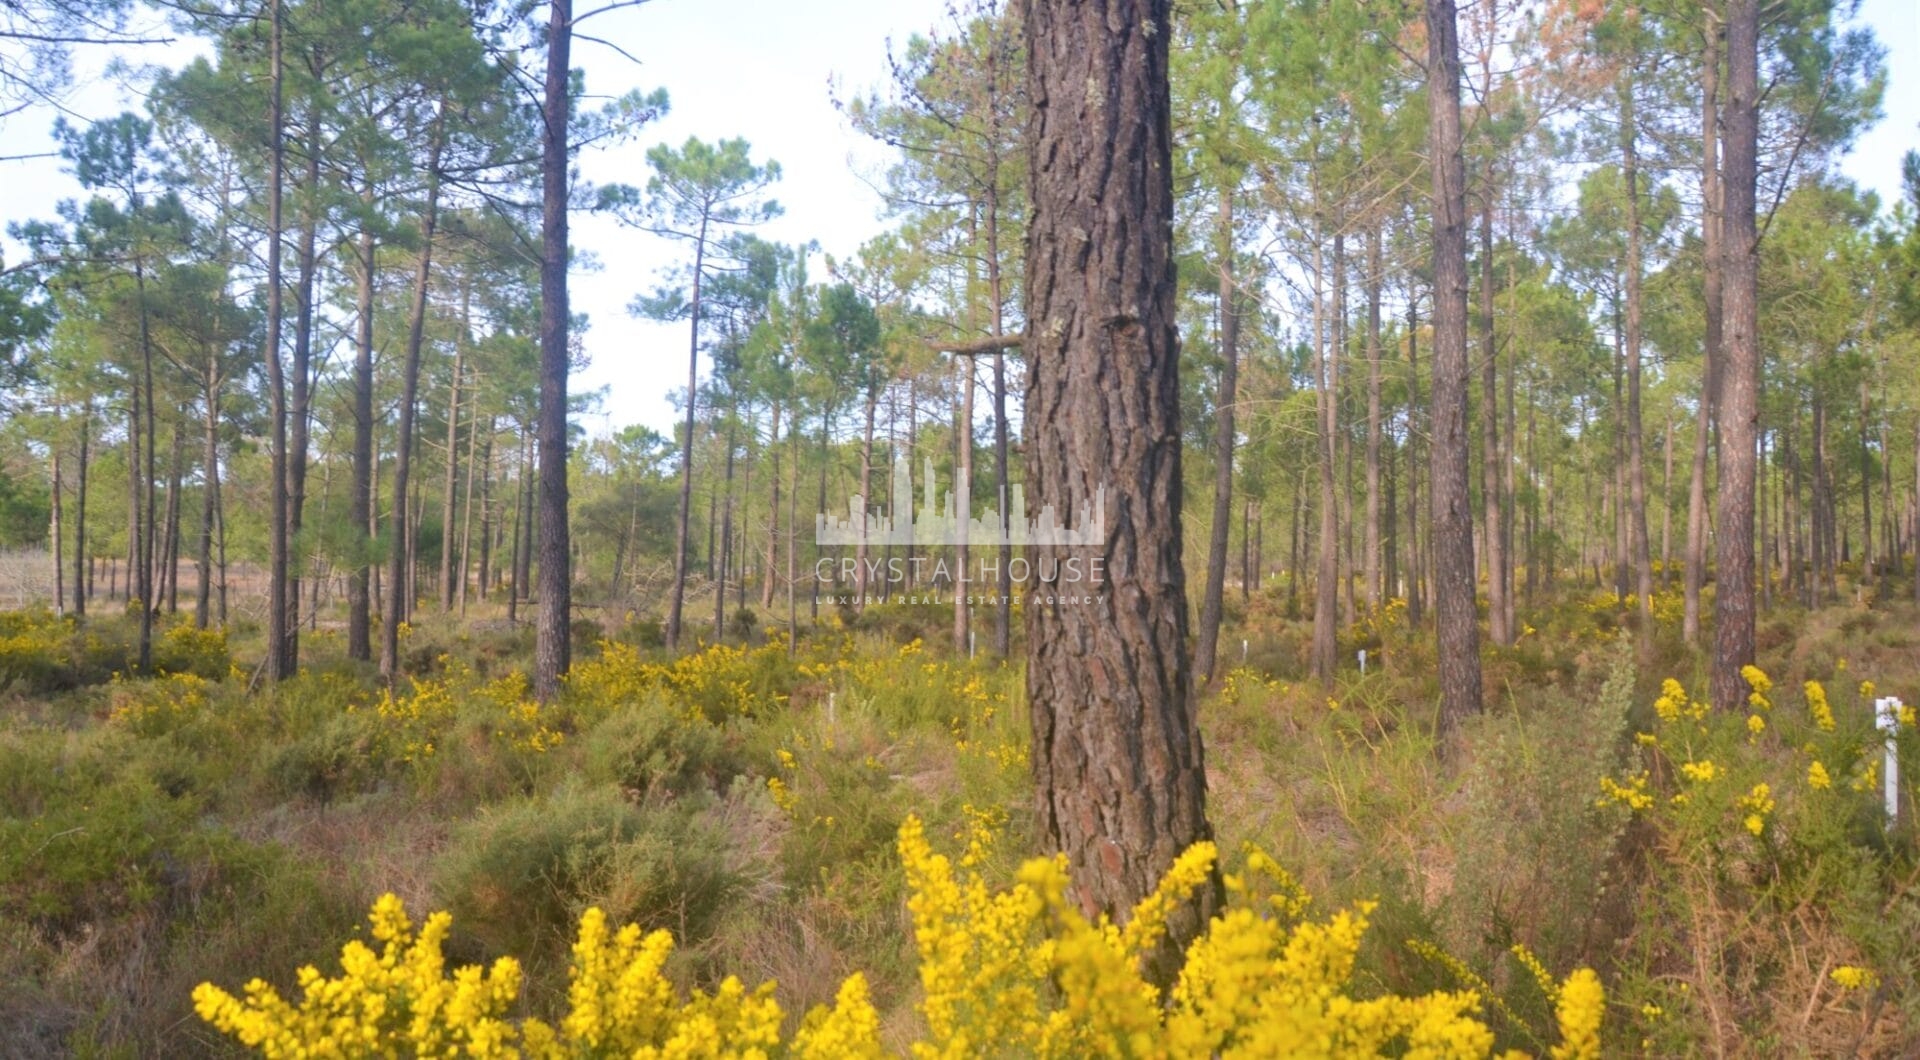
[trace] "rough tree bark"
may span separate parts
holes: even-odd
[[[1758,0],[1729,0],[1727,25],[1728,93],[1722,196],[1725,363],[1720,374],[1720,475],[1717,493],[1715,626],[1712,660],[1712,703],[1723,709],[1736,709],[1745,702],[1746,690],[1740,667],[1753,662],[1755,633],[1753,529],[1759,352],[1757,330],[1757,241],[1755,212],[1758,70]]]
[[[1455,4],[1450,0],[1427,0],[1430,148],[1433,207],[1434,352],[1431,411],[1430,482],[1433,528],[1433,578],[1442,705],[1438,724],[1443,731],[1462,718],[1481,709],[1482,688],[1473,571],[1474,550],[1469,485],[1466,238],[1464,165],[1461,151],[1460,72]]]
[[[570,49],[572,27],[571,0],[551,0],[547,63],[544,84],[542,173],[543,205],[541,284],[539,440],[539,589],[533,691],[542,703],[552,699],[570,662],[570,558],[567,510],[567,395],[570,352],[568,338],[568,161]]]
[[[1028,136],[1030,205],[1025,291],[1029,365],[1024,432],[1038,501],[1072,513],[1106,488],[1105,537],[1099,544],[1034,548],[1038,589],[1026,610],[1037,810],[1044,844],[1068,856],[1075,897],[1085,911],[1124,918],[1186,847],[1211,835],[1205,816],[1204,760],[1191,686],[1180,518],[1182,501],[1168,73],[1170,0],[1113,0],[1105,4],[1034,0],[1025,23],[1032,118]],[[1148,957],[1149,975],[1170,982],[1185,944],[1199,933],[1218,901],[1217,882],[1171,913],[1169,941]],[[1103,585],[1068,580],[1068,559],[1104,565]],[[1097,597],[1091,605],[1059,602],[1054,594]]]

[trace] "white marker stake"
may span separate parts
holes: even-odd
[[[1366,673],[1367,659],[1367,651],[1361,648],[1357,653],[1360,672],[1363,677]]]
[[[976,648],[976,644],[977,634],[973,631],[969,631],[969,659],[975,658]]]
[[[1248,640],[1243,639],[1242,646],[1242,660],[1243,664],[1247,661],[1248,655]]]
[[[1876,725],[1885,735],[1885,752],[1883,788],[1884,792],[1885,810],[1890,826],[1896,821],[1898,810],[1898,775],[1897,736],[1902,702],[1896,697],[1887,697],[1876,700]]]
[[[829,696],[829,706],[828,713],[830,728],[835,724],[836,704],[836,693],[830,691]]]

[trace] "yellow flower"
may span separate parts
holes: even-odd
[[[1749,714],[1746,724],[1751,739],[1756,739],[1764,732],[1766,725],[1764,718],[1758,714]]]
[[[1596,1060],[1601,1054],[1600,1028],[1604,1016],[1605,996],[1597,975],[1592,970],[1583,968],[1574,972],[1563,984],[1556,1005],[1556,1015],[1562,1040],[1561,1044],[1553,1048],[1550,1055],[1557,1060]]]
[[[1605,775],[1598,781],[1604,796],[1595,803],[1603,808],[1610,801],[1617,801],[1636,811],[1648,809],[1653,806],[1654,799],[1646,790],[1648,779],[1647,773],[1643,770],[1638,774],[1628,778],[1624,786]]]
[[[1681,765],[1681,772],[1690,779],[1699,783],[1705,783],[1714,780],[1719,774],[1719,770],[1711,760],[1703,760],[1696,762],[1690,761]]]
[[[1751,706],[1758,712],[1770,709],[1771,703],[1767,696],[1773,685],[1769,677],[1755,665],[1742,666],[1741,675],[1751,689],[1748,699]]]
[[[1808,680],[1804,686],[1809,713],[1817,727],[1824,731],[1833,731],[1835,727],[1835,719],[1823,687],[1816,681]]]
[[[1807,776],[1808,783],[1811,788],[1823,790],[1831,787],[1831,777],[1821,761],[1815,760],[1809,765]]]
[[[1844,989],[1859,989],[1876,987],[1880,979],[1872,970],[1856,966],[1844,965],[1833,969],[1830,973],[1831,980]]]
[[[1772,797],[1770,787],[1765,781],[1754,785],[1748,794],[1740,798],[1737,803],[1738,807],[1747,812],[1743,822],[1746,829],[1756,837],[1760,836],[1764,831],[1767,817],[1775,808],[1775,801]]]

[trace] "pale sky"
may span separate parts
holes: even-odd
[[[852,129],[831,104],[829,77],[849,96],[884,83],[888,39],[898,48],[911,33],[946,26],[945,0],[656,0],[589,21],[582,31],[614,41],[640,61],[640,66],[599,44],[575,42],[574,63],[586,69],[589,92],[611,96],[633,88],[666,88],[672,111],[621,149],[588,154],[582,166],[589,181],[645,183],[645,149],[657,143],[744,137],[758,159],[780,162],[784,179],[771,191],[787,213],[759,230],[766,238],[793,243],[816,239],[825,252],[844,258],[887,226],[882,200],[862,177],[878,180],[888,155]],[[676,416],[668,395],[686,384],[686,325],[660,325],[631,319],[624,308],[635,293],[653,288],[680,249],[592,214],[575,216],[574,246],[598,261],[598,271],[576,271],[570,284],[573,309],[592,318],[584,343],[593,364],[575,377],[579,388],[610,387],[602,410],[585,421],[592,434],[640,421],[669,434]],[[1841,167],[1845,174],[1890,201],[1899,195],[1899,158],[1920,143],[1920,1],[1865,0],[1861,14],[1889,51],[1885,121],[1864,135]],[[79,191],[54,159],[0,163],[0,220],[51,217],[56,202]],[[0,127],[0,156],[45,151],[52,114],[40,110],[16,116]],[[109,81],[94,79],[68,100],[80,118],[104,117],[139,105],[137,97]],[[178,46],[146,50],[142,62],[175,61],[192,50]],[[82,55],[81,69],[98,71],[103,58]]]

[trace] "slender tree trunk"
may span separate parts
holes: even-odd
[[[1706,577],[1708,500],[1707,495],[1708,454],[1718,412],[1723,322],[1722,182],[1718,164],[1720,56],[1721,29],[1712,5],[1702,5],[1705,18],[1705,47],[1702,62],[1702,242],[1704,325],[1702,387],[1698,406],[1690,482],[1683,598],[1683,636],[1690,644],[1699,642],[1701,592]]]
[[[371,661],[371,534],[375,519],[374,477],[373,360],[376,251],[372,227],[363,225],[358,237],[357,249],[355,356],[352,377],[352,406],[353,426],[349,520],[357,549],[349,576],[347,626],[349,659]],[[362,193],[362,208],[370,208],[374,192],[370,184]]]
[[[165,605],[168,614],[178,614],[178,586],[180,541],[181,499],[185,438],[181,423],[177,418],[173,424],[167,496],[164,518],[163,546],[161,550]]]
[[[966,569],[969,561],[968,534],[970,521],[971,485],[973,457],[974,372],[972,362],[966,356],[956,356],[953,361],[960,376],[960,402],[955,425],[956,475],[952,491],[957,534],[954,544],[953,599],[953,632],[955,653],[962,655],[969,654],[970,622]]]
[[[479,423],[476,416],[469,424],[466,467],[461,508],[461,531],[457,562],[454,569],[454,579],[457,585],[457,604],[460,615],[464,616],[469,593],[469,575],[472,539],[475,480],[479,475]]]
[[[271,166],[268,189],[267,248],[267,326],[265,357],[268,372],[270,413],[270,482],[267,658],[265,672],[269,680],[278,681],[294,676],[295,662],[288,652],[290,607],[288,602],[289,554],[289,504],[283,488],[288,472],[287,395],[281,353],[282,319],[281,261],[282,253],[282,206],[284,175],[284,127],[283,14],[281,0],[271,0],[271,86],[269,124]]]
[[[456,595],[453,528],[456,515],[456,492],[459,479],[458,436],[466,346],[471,338],[471,278],[463,273],[461,284],[462,308],[462,329],[457,338],[449,392],[447,429],[445,443],[446,459],[443,480],[442,528],[439,578],[440,604],[443,613],[451,613]],[[459,568],[464,572],[464,561]]]
[[[140,530],[134,544],[133,558],[138,567],[133,582],[139,603],[138,669],[141,674],[152,674],[152,630],[156,602],[154,590],[156,520],[155,503],[156,464],[155,395],[150,316],[142,258],[135,256],[135,275],[139,314],[139,334],[143,384],[134,387],[133,440],[138,440],[137,457],[128,463],[129,477],[138,475],[142,480],[132,500],[136,506],[130,522]],[[143,423],[145,439],[137,439]]]
[[[732,558],[733,524],[733,484],[738,416],[737,401],[728,421],[725,460],[725,496],[720,553],[721,570],[715,585],[714,643],[722,643],[724,639],[725,606],[727,567]],[[744,578],[743,570],[739,575]]]
[[[571,0],[551,0],[543,107],[542,172],[543,205],[541,285],[539,440],[539,604],[533,690],[542,703],[552,699],[570,665],[571,561],[568,515],[568,478],[567,397],[569,365],[567,268],[568,264],[568,167],[569,163]]]
[[[1482,359],[1482,398],[1479,411],[1482,434],[1482,499],[1484,527],[1485,578],[1489,604],[1489,639],[1498,647],[1512,644],[1506,597],[1507,560],[1501,528],[1501,456],[1499,411],[1498,356],[1494,311],[1493,177],[1489,172],[1482,193],[1482,209],[1480,221],[1480,352]]]
[[[92,426],[93,403],[90,397],[85,404],[82,416],[75,485],[74,524],[73,615],[85,616],[87,599],[91,596],[93,572],[92,556],[87,536],[86,509]]]
[[[510,623],[517,620],[518,604],[526,589],[527,577],[532,565],[527,559],[531,546],[528,540],[531,519],[532,455],[532,439],[530,434],[523,434],[518,456],[518,464],[513,503],[514,513],[508,576],[508,616]]]
[[[669,650],[677,650],[680,638],[687,572],[689,524],[691,512],[695,421],[697,405],[697,388],[704,254],[707,247],[707,220],[703,216],[695,243],[695,257],[691,282],[689,369],[675,546],[675,574],[670,596],[666,630],[666,644]]]
[[[1382,523],[1383,507],[1382,482],[1381,355],[1381,288],[1382,284],[1381,233],[1377,223],[1367,234],[1366,283],[1367,314],[1366,351],[1368,366],[1367,389],[1367,431],[1365,447],[1366,513],[1364,568],[1365,598],[1369,613],[1378,611],[1383,599]]]
[[[1000,526],[997,572],[998,577],[994,649],[996,658],[1006,659],[1010,651],[1012,605],[1010,509],[1010,452],[1007,413],[1006,355],[1004,348],[993,350],[993,387],[997,497],[994,507],[999,514]],[[999,241],[999,221],[1000,205],[998,191],[1000,167],[997,149],[992,149],[986,198],[987,270],[991,309],[992,335],[1002,335],[1004,296]],[[990,104],[989,113],[997,117],[998,107]]]
[[[205,404],[203,427],[203,449],[204,487],[202,492],[201,523],[197,552],[197,574],[195,616],[196,629],[208,629],[211,608],[214,519],[220,485],[219,455],[220,395],[223,377],[219,365],[219,348],[209,344],[203,374],[203,393]]]
[[[1755,210],[1758,80],[1758,0],[1728,0],[1728,100],[1723,202],[1725,363],[1720,385],[1720,476],[1717,494],[1717,582],[1711,700],[1722,709],[1737,709],[1746,699],[1741,667],[1754,661],[1755,625],[1753,586],[1754,446],[1760,366],[1757,330],[1757,240]]]
[[[796,560],[797,534],[789,532],[786,539],[787,635],[787,649],[790,659],[797,652],[797,571]],[[797,525],[797,500],[799,472],[799,434],[797,422],[789,427],[788,436],[789,459],[788,522],[790,527]]]
[[[1315,583],[1314,625],[1311,649],[1313,674],[1322,684],[1331,687],[1337,663],[1338,583],[1338,505],[1335,479],[1337,410],[1335,353],[1329,341],[1325,307],[1323,255],[1317,234],[1314,249],[1314,339],[1318,425],[1319,503],[1318,559]]]
[[[1238,367],[1239,297],[1235,281],[1234,200],[1236,180],[1225,177],[1218,192],[1216,212],[1216,252],[1219,293],[1221,375],[1215,401],[1214,488],[1206,578],[1195,655],[1195,687],[1204,687],[1212,681],[1216,668],[1219,630],[1223,615],[1225,574],[1230,531],[1235,435],[1235,407]],[[1246,579],[1243,561],[1243,584]]]
[[[1173,248],[1168,45],[1172,32],[1168,0],[1117,0],[1104,6],[1040,0],[1027,11],[1028,94],[1035,108],[1028,130],[1030,207],[1025,291],[1029,362],[1025,428],[1037,499],[1071,512],[1106,491],[1103,543],[1034,549],[1036,565],[1073,558],[1105,566],[1093,606],[1038,602],[1027,607],[1028,701],[1032,708],[1039,829],[1045,846],[1067,856],[1074,895],[1083,911],[1124,918],[1186,847],[1211,835],[1205,815],[1205,762],[1192,694],[1181,548],[1181,458]],[[1220,896],[1217,882],[1169,913],[1169,937],[1146,960],[1151,980],[1171,983],[1186,945],[1209,920]],[[1059,581],[1061,562],[1048,589],[1077,588]]]
[[[761,608],[770,616],[773,610],[776,575],[776,548],[779,539],[780,499],[780,451],[778,446],[780,429],[781,403],[774,401],[771,408],[771,421],[768,448],[772,463],[769,484],[771,494],[768,511],[768,519],[761,599]]]
[[[1473,531],[1468,484],[1470,455],[1468,429],[1467,299],[1464,165],[1461,152],[1460,79],[1456,15],[1454,0],[1427,0],[1430,142],[1433,197],[1434,358],[1432,396],[1431,484],[1439,676],[1443,699],[1439,722],[1442,731],[1481,708],[1482,693],[1473,569]]]
[[[868,386],[864,408],[864,422],[859,491],[860,507],[858,518],[860,536],[856,548],[856,612],[864,611],[869,585],[868,568],[869,550],[867,537],[870,532],[868,514],[874,506],[871,492],[874,436],[879,384],[877,380]]]
[[[54,579],[53,595],[56,614],[63,617],[66,613],[64,546],[62,519],[62,498],[63,488],[61,455],[59,443],[56,439],[49,447],[50,472],[51,476],[49,541]]]
[[[1816,390],[1811,405],[1813,450],[1812,455],[1813,470],[1811,507],[1812,511],[1813,595],[1816,604],[1829,602],[1837,596],[1835,573],[1836,562],[1835,525],[1832,515],[1834,504],[1834,492],[1828,471],[1829,461],[1826,437],[1828,421],[1823,396]]]
[[[298,546],[303,527],[309,459],[312,379],[312,344],[314,313],[314,286],[318,267],[317,234],[320,190],[320,129],[310,113],[300,229],[296,246],[295,327],[290,375],[291,391],[288,412],[289,441],[284,486],[288,495],[288,531],[291,546]],[[290,668],[297,669],[302,590],[305,580],[290,554],[287,597],[286,660]]]
[[[493,575],[493,546],[497,531],[492,505],[492,486],[494,479],[494,440],[497,424],[496,417],[490,414],[477,467],[480,475],[480,513],[481,523],[476,592],[480,600],[485,603],[490,597]]]
[[[1408,352],[1407,455],[1408,502],[1406,510],[1409,570],[1408,599],[1408,626],[1416,628],[1423,622],[1426,602],[1425,583],[1427,568],[1419,521],[1420,495],[1416,446],[1422,433],[1418,413],[1424,406],[1420,395],[1418,357],[1418,301],[1414,287],[1410,281],[1407,298],[1407,348]]]
[[[1636,590],[1644,634],[1651,635],[1652,564],[1646,507],[1646,485],[1642,415],[1642,288],[1643,254],[1638,182],[1639,175],[1633,75],[1630,65],[1623,75],[1620,87],[1620,131],[1626,199],[1627,255],[1625,266],[1625,338],[1627,371],[1626,431],[1628,447],[1628,517]]]
[[[1869,436],[1869,425],[1871,414],[1870,394],[1867,382],[1863,380],[1859,385],[1860,409],[1858,442],[1860,454],[1860,494],[1862,506],[1862,561],[1859,585],[1863,588],[1871,585],[1875,570],[1875,557],[1872,498],[1872,453]]]
[[[1673,465],[1673,422],[1670,412],[1665,421],[1663,449],[1664,469],[1662,484],[1661,550],[1661,583],[1663,591],[1670,589],[1672,578],[1672,557],[1671,540],[1673,502],[1672,493]]]
[[[407,618],[414,593],[410,560],[414,524],[409,518],[409,491],[421,355],[428,299],[441,177],[440,166],[444,144],[446,103],[442,102],[432,125],[426,171],[426,201],[421,217],[420,249],[416,263],[407,344],[405,348],[393,482],[394,502],[391,525],[388,605],[383,626],[380,665],[382,676],[390,685],[399,678],[399,626]]]

